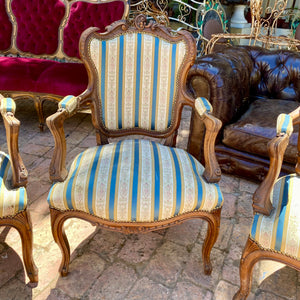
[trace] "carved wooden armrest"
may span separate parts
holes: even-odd
[[[212,110],[212,106],[211,105],[206,98],[202,97],[198,97],[195,101],[195,111],[199,114],[200,118],[205,124],[206,130],[204,141],[204,152],[205,170],[203,175],[205,179],[209,182],[218,182],[221,177],[221,171],[215,155],[215,143],[217,135],[222,125],[222,122],[211,114]]]
[[[289,142],[289,138],[293,131],[293,117],[294,111],[290,114],[279,114],[277,121],[277,133],[276,137],[271,140],[268,145],[268,149],[270,160],[270,164],[268,174],[260,185],[255,192],[253,196],[253,208],[254,212],[261,213],[269,216],[272,210],[271,195],[274,185],[279,176],[282,164],[285,151]],[[299,114],[299,108],[298,111]]]
[[[19,153],[18,142],[20,123],[14,116],[16,106],[14,101],[10,98],[5,98],[0,94],[0,111],[3,118],[4,123],[6,132],[6,136],[8,149],[8,154],[9,154],[12,172],[12,183],[13,187],[26,186],[27,182],[28,173],[24,165],[21,157]]]
[[[46,123],[52,134],[55,142],[55,146],[54,151],[50,165],[49,171],[50,181],[64,181],[67,176],[68,172],[66,168],[66,142],[64,130],[63,125],[65,120],[76,113],[79,108],[79,97],[70,96],[66,96],[61,101],[58,106],[58,111],[52,115],[47,118]]]

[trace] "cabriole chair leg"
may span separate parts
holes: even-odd
[[[65,214],[57,210],[50,208],[51,223],[52,233],[55,241],[61,249],[62,257],[61,266],[60,264],[59,270],[62,276],[67,276],[69,268],[70,258],[70,248],[68,240],[66,235],[64,229],[63,225],[67,218]]]

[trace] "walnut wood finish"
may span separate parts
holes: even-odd
[[[249,294],[251,289],[252,277],[253,268],[256,263],[261,260],[271,260],[286,264],[288,266],[300,271],[300,261],[293,258],[280,253],[270,251],[262,248],[257,244],[249,237],[248,238],[243,253],[240,263],[240,288],[233,298],[233,300],[242,300],[246,299]]]
[[[14,116],[11,112],[1,114],[3,119],[6,131],[6,137],[8,149],[8,153],[10,157],[11,166],[12,170],[13,178],[12,177],[13,182],[12,183],[13,187],[26,186],[27,182],[27,176],[28,174],[21,157],[19,153],[18,142],[20,123]],[[4,97],[0,93],[0,103]]]
[[[138,16],[133,24],[128,21],[119,21],[109,27],[107,33],[101,34],[96,33],[97,28],[89,28],[82,34],[80,42],[80,51],[89,75],[89,82],[87,90],[77,98],[77,111],[89,101],[92,113],[92,121],[96,131],[97,145],[108,144],[108,137],[123,137],[129,135],[143,135],[155,138],[165,138],[167,146],[175,146],[177,133],[180,122],[181,113],[183,105],[188,105],[194,107],[194,100],[186,89],[186,79],[189,68],[193,63],[196,55],[195,41],[189,33],[181,31],[175,34],[165,27],[152,22],[147,25],[145,16]],[[103,124],[99,97],[97,90],[98,78],[89,57],[89,43],[92,38],[97,36],[104,40],[128,32],[144,32],[161,37],[170,42],[186,41],[188,52],[178,76],[176,97],[170,126],[166,131],[160,132],[147,130],[140,128],[113,130],[108,130]],[[70,259],[70,247],[62,225],[69,218],[79,218],[108,229],[126,233],[137,233],[153,231],[172,226],[193,218],[202,218],[208,222],[208,229],[202,252],[203,257],[205,274],[210,274],[212,270],[210,259],[210,252],[218,236],[219,230],[221,209],[210,212],[196,211],[177,216],[167,220],[151,222],[116,222],[107,220],[79,211],[60,211],[50,207],[52,230],[54,239],[61,249],[62,259],[60,270],[62,276],[67,276]],[[65,119],[71,116],[65,109],[60,109],[57,113],[47,118],[47,123],[55,140],[55,149],[50,167],[50,177],[52,181],[63,181],[68,174],[65,167],[66,149],[66,144],[63,126]],[[220,121],[207,112],[201,118],[207,128],[204,148],[205,156],[205,178],[210,182],[217,182],[220,178],[221,173],[214,152],[214,143],[220,127]]]
[[[30,216],[25,208],[25,210],[12,217],[6,217],[0,218],[0,226],[10,226],[15,228],[19,233],[21,237],[22,245],[23,259],[27,274],[33,287],[38,281],[38,271],[34,263],[32,255],[32,246],[33,242],[32,235],[32,228]],[[17,188],[22,186],[26,186],[27,182],[27,171],[20,156],[18,146],[18,141],[20,122],[14,116],[12,112],[2,113],[2,115],[6,131],[6,136],[12,172],[12,187]],[[0,103],[3,98],[0,94]]]
[[[264,259],[277,261],[285,264],[299,271],[300,271],[300,261],[296,259],[278,252],[268,250],[263,248],[254,241],[249,236],[243,252],[240,264],[240,288],[233,298],[235,300],[239,300],[246,299],[249,294],[251,289],[252,275],[253,268],[256,262]],[[270,167],[267,176],[255,192],[253,198],[253,208],[254,212],[263,214],[270,215],[272,209],[272,205],[270,200],[270,196],[273,189],[274,185],[278,178],[282,164],[283,156],[289,141],[289,136],[284,133],[280,133],[273,139],[271,141],[268,146],[270,157]],[[293,125],[299,124],[300,118],[300,107],[289,114],[293,120]],[[297,174],[299,174],[299,163],[297,163],[296,170]],[[298,154],[299,150],[300,133],[298,136]]]
[[[255,192],[253,198],[253,208],[254,212],[259,213],[266,215],[270,215],[272,209],[272,205],[270,201],[270,195],[274,185],[280,173],[283,160],[284,153],[287,147],[289,141],[289,137],[287,134],[281,133],[270,141],[268,148],[269,153],[270,157],[270,166],[267,175],[263,181]],[[293,125],[299,124],[300,114],[300,107],[289,114],[293,120]],[[298,134],[298,154],[299,152],[299,142],[300,138]],[[296,167],[297,170],[298,163]],[[298,157],[299,160],[299,154]]]
[[[32,228],[30,216],[26,210],[25,210],[12,217],[0,218],[0,226],[10,226],[15,228],[19,233],[21,238],[22,246],[23,259],[26,271],[31,283],[30,285],[33,287],[37,286],[38,280],[38,270],[33,260],[32,251],[33,245]]]
[[[191,219],[200,218],[206,220],[208,223],[208,229],[202,250],[202,258],[204,262],[204,272],[206,275],[210,275],[212,271],[212,267],[210,259],[210,252],[217,239],[219,233],[221,209],[218,209],[210,213],[201,211],[196,211],[177,216],[167,220],[152,222],[116,222],[110,221],[79,211],[60,211],[51,207],[50,209],[52,233],[55,241],[60,247],[62,254],[62,261],[59,270],[62,276],[67,276],[70,262],[70,248],[68,240],[63,227],[65,221],[70,218],[78,218],[89,222],[94,225],[100,226],[107,229],[128,234],[146,233],[152,231],[159,230],[180,224],[185,221]]]

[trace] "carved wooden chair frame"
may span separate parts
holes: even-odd
[[[63,126],[64,121],[78,111],[89,102],[92,113],[92,121],[96,131],[98,145],[108,144],[108,138],[123,137],[127,135],[143,135],[155,138],[164,138],[166,146],[175,146],[177,133],[180,121],[181,112],[184,104],[195,108],[195,100],[187,93],[185,82],[189,68],[194,62],[196,54],[195,40],[188,32],[182,30],[175,34],[165,27],[152,21],[147,24],[145,15],[138,15],[134,21],[124,20],[117,22],[109,26],[107,33],[101,34],[97,33],[97,28],[89,28],[82,34],[80,42],[80,53],[89,74],[89,84],[87,90],[81,95],[74,98],[75,105],[70,109],[61,107],[58,112],[47,118],[47,124],[55,138],[55,148],[50,167],[50,177],[52,181],[64,181],[68,173],[65,166],[66,150],[66,144]],[[114,130],[110,130],[104,126],[102,118],[97,86],[97,75],[89,58],[86,54],[89,50],[91,38],[98,37],[104,40],[124,34],[126,32],[143,32],[157,36],[167,41],[172,42],[184,41],[187,45],[187,50],[181,70],[178,71],[177,90],[173,107],[171,124],[167,130],[159,132],[137,128]],[[203,249],[204,270],[206,274],[210,274],[212,270],[210,259],[210,252],[217,238],[219,230],[221,208],[212,212],[194,211],[165,220],[152,222],[118,222],[106,220],[80,211],[61,211],[50,206],[52,232],[55,240],[62,252],[62,259],[60,270],[62,276],[67,276],[70,259],[70,250],[68,241],[63,228],[64,222],[71,217],[79,218],[108,229],[126,233],[134,233],[147,232],[172,226],[189,219],[198,218],[205,219],[208,223],[208,230]],[[214,142],[221,125],[220,121],[214,117],[207,111],[203,111],[201,118],[207,127],[207,133],[205,141],[205,157],[206,161],[204,177],[210,182],[219,182],[221,174],[214,152]]]
[[[279,262],[300,271],[300,261],[295,257],[290,256],[275,250],[267,249],[258,243],[249,235],[248,239],[244,248],[240,263],[240,288],[234,297],[235,300],[240,299],[246,299],[250,292],[252,280],[252,273],[254,265],[261,260],[271,260]],[[268,216],[270,215],[273,209],[272,204],[270,200],[274,186],[279,176],[285,151],[288,145],[290,135],[284,132],[279,132],[276,137],[273,138],[268,145],[270,157],[270,167],[267,176],[254,193],[253,200],[253,207],[254,213],[262,214]],[[289,114],[292,120],[293,126],[300,124],[300,107]],[[298,134],[298,148],[297,161],[295,169],[296,176],[300,176],[300,139]]]
[[[0,226],[5,226],[14,227],[19,233],[21,238],[22,246],[23,258],[26,271],[32,286],[36,285],[38,281],[38,271],[33,260],[32,253],[33,242],[32,233],[32,228],[30,216],[26,208],[16,214],[7,216],[0,218]],[[18,146],[18,141],[20,122],[14,116],[13,110],[9,110],[3,109],[1,112],[5,126],[8,150],[10,161],[10,166],[12,170],[12,182],[11,184],[13,188],[25,187],[27,183],[27,171],[20,156]],[[5,99],[0,93],[0,104]]]

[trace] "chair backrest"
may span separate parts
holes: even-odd
[[[120,136],[126,133],[133,134],[144,134],[159,137],[169,136],[179,125],[181,109],[184,104],[192,105],[186,90],[186,78],[188,69],[194,61],[196,53],[195,40],[186,30],[171,34],[167,28],[152,21],[146,26],[146,17],[141,15],[136,18],[135,25],[125,20],[116,23],[109,28],[107,33],[100,34],[95,31],[98,29],[88,29],[81,37],[80,46],[82,58],[88,70],[89,78],[89,88],[92,92],[92,107],[94,126],[102,131],[106,136]]]

